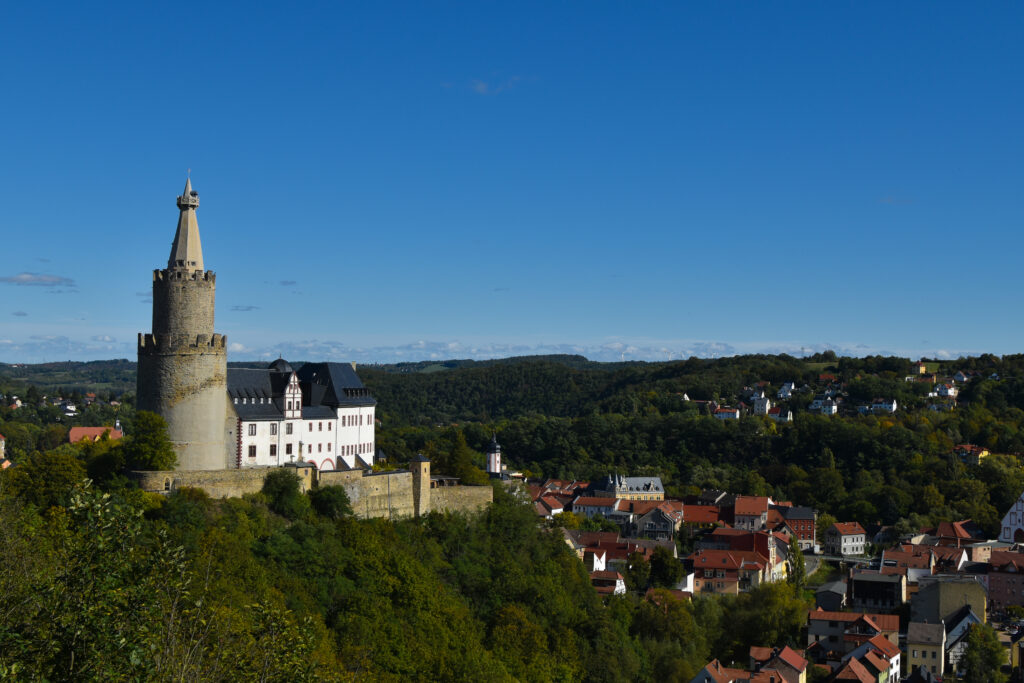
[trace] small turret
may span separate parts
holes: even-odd
[[[492,439],[488,446],[486,455],[487,459],[487,473],[492,477],[499,477],[502,471],[501,458],[501,448],[496,439],[496,435],[492,434]]]

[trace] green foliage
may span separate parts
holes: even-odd
[[[661,545],[654,549],[650,562],[650,584],[657,587],[673,588],[679,582],[683,575],[683,567],[680,561],[674,557],[671,551]]]
[[[32,504],[44,508],[66,504],[72,488],[85,477],[85,468],[75,456],[60,452],[43,453],[35,452],[19,466],[0,471],[0,478],[6,491]]]
[[[124,458],[127,466],[132,469],[155,470],[172,470],[177,463],[177,457],[167,433],[167,423],[160,415],[147,411],[139,411],[135,416],[133,433],[124,440]]]
[[[1000,642],[994,629],[986,624],[975,624],[970,627],[967,639],[967,647],[960,664],[964,674],[965,683],[1003,683],[1007,680],[1007,676],[1001,672],[1001,667],[1007,663],[1007,652]]]
[[[328,519],[339,519],[353,515],[348,495],[342,486],[322,486],[310,491],[310,498],[313,509],[319,515]]]
[[[807,579],[805,560],[798,538],[795,535],[791,540],[789,545],[790,559],[790,565],[789,580],[798,595],[806,588]]]
[[[289,519],[298,519],[304,517],[310,511],[310,499],[301,493],[301,480],[292,468],[279,468],[271,471],[265,478],[262,491],[267,498],[270,509],[279,514]]]

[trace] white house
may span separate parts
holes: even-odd
[[[311,462],[320,470],[368,469],[373,465],[375,449],[375,402],[356,374],[354,365],[343,363],[307,363],[296,372],[284,359],[277,359],[267,369],[228,368],[228,429],[234,449],[236,467],[279,466],[289,462]]]
[[[715,418],[724,420],[731,419],[739,419],[740,415],[740,412],[738,408],[729,408],[724,407],[715,409],[714,416]]]
[[[795,382],[785,382],[777,393],[777,398],[782,399],[788,399],[792,397],[792,394],[795,389]]]
[[[862,526],[857,522],[837,522],[827,529],[825,536],[825,553],[831,555],[839,555],[846,556],[863,554],[865,549],[866,533]]]
[[[956,398],[959,390],[953,384],[943,383],[935,386],[935,392],[937,396],[948,398]]]
[[[763,393],[759,396],[754,398],[753,405],[753,411],[755,415],[760,415],[762,416],[767,415],[772,406],[771,398],[764,397]]]

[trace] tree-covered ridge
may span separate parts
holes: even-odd
[[[197,490],[181,489],[167,496],[144,493],[115,481],[105,488],[80,478],[85,466],[66,453],[44,453],[19,466],[28,478],[0,474],[0,549],[6,568],[0,575],[0,680],[192,680],[196,681],[465,680],[580,681],[689,680],[709,657],[742,659],[749,637],[762,642],[796,642],[806,605],[789,586],[767,586],[749,595],[684,603],[665,592],[649,603],[636,595],[613,598],[607,607],[593,591],[582,565],[555,530],[539,526],[530,505],[498,488],[493,506],[478,516],[439,514],[399,521],[353,519],[340,489],[301,494],[293,472],[278,470],[262,494],[214,502]],[[29,482],[40,479],[33,470],[48,474],[50,485],[40,493]]]

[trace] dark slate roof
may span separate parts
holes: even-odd
[[[302,418],[307,420],[314,419],[333,419],[335,415],[334,411],[329,407],[324,405],[315,405],[311,406],[302,406]]]
[[[410,462],[429,462],[431,461],[420,453],[418,453],[410,459]]]
[[[244,368],[228,368],[227,375],[228,395],[239,418],[246,421],[275,420],[284,419],[280,399],[275,401],[269,373],[265,370]]]
[[[325,387],[321,403],[334,407],[341,406],[373,406],[376,402],[362,383],[351,364],[330,362],[328,363],[306,363],[297,373],[300,381],[312,388]],[[311,392],[311,403],[315,394]]]
[[[800,520],[814,520],[814,511],[812,508],[803,506],[794,506],[790,507],[784,506],[777,506],[776,508],[780,513],[784,519],[789,520],[802,519]]]
[[[823,584],[817,589],[816,593],[823,593],[828,592],[846,595],[847,589],[847,585],[842,581],[834,581]]]
[[[279,373],[285,373],[289,374],[293,372],[292,366],[282,358],[279,359],[270,364],[268,368],[272,371]]]

